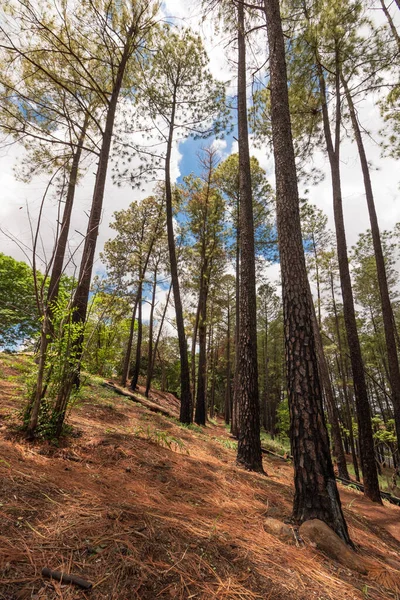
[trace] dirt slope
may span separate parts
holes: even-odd
[[[236,467],[234,445],[222,423],[192,430],[153,412],[94,383],[85,388],[83,398],[68,417],[74,433],[59,449],[46,443],[28,444],[12,431],[21,403],[21,371],[14,362],[0,360],[3,377],[0,387],[0,597],[5,600],[32,598],[39,600],[66,599],[119,600],[168,598],[179,599],[238,599],[305,600],[386,599],[398,597],[394,587],[389,590],[336,564],[310,548],[286,544],[264,530],[263,522],[268,515],[282,520],[289,516],[292,499],[292,466],[268,457],[264,464],[269,477],[244,472]],[[375,507],[355,491],[341,488],[341,494],[352,537],[363,555],[381,561],[398,557],[400,546],[400,509],[393,506]],[[93,589],[88,592],[41,578],[43,566],[76,574],[93,583]]]

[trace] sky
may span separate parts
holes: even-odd
[[[31,255],[32,239],[31,229],[35,227],[42,197],[48,181],[47,177],[36,178],[28,185],[16,179],[13,168],[24,160],[23,148],[16,146],[10,146],[0,150],[0,251],[21,260],[29,260]],[[382,125],[377,104],[378,96],[369,98],[358,105],[360,121],[368,126],[370,136],[365,138],[367,155],[372,168],[372,180],[378,217],[381,229],[391,228],[400,218],[399,186],[400,168],[395,160],[381,157],[378,133]],[[202,35],[210,60],[210,69],[215,77],[226,82],[234,80],[233,63],[228,61],[225,52],[229,38],[225,31],[215,32],[209,20],[202,22],[199,1],[185,0],[164,0],[163,11],[175,22],[191,26]],[[355,243],[358,235],[369,227],[368,214],[356,147],[350,139],[344,138],[341,151],[341,169],[346,230],[349,247]],[[111,183],[111,169],[109,169],[102,220],[97,247],[96,272],[102,272],[103,268],[98,256],[106,240],[114,235],[109,226],[114,211],[126,208],[134,198],[150,195],[153,186],[151,182],[143,185],[144,190],[140,192],[133,190],[128,186],[117,187]],[[94,166],[83,179],[78,188],[72,223],[71,249],[77,249],[76,260],[71,262],[70,271],[78,261],[78,254],[86,228],[94,181]],[[314,164],[321,169],[325,176],[321,183],[309,189],[309,199],[327,214],[330,227],[334,227],[328,157],[319,150],[314,155]],[[174,179],[179,181],[183,176],[197,169],[196,153],[203,142],[188,140],[175,145],[172,162],[172,174]],[[40,255],[49,256],[53,244],[57,207],[55,199],[46,199],[41,231]],[[268,148],[255,148],[250,138],[252,152],[266,171],[268,179],[274,184],[273,160]],[[219,148],[221,160],[237,150],[237,142],[230,136],[224,141],[213,142]],[[272,281],[279,277],[279,264],[270,266],[268,274]],[[234,94],[233,82],[229,84],[228,93]],[[164,293],[160,288],[159,294],[160,300]],[[262,59],[261,55],[253,58]]]

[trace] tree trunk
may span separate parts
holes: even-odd
[[[237,462],[252,471],[263,472],[260,436],[260,416],[258,387],[256,290],[255,283],[255,255],[252,193],[247,115],[246,62],[244,7],[240,2],[237,7],[238,15],[238,124],[240,223],[240,291],[239,304],[240,308],[239,331],[238,364],[238,384],[239,432]]]
[[[199,311],[199,325],[198,329],[199,345],[199,352],[198,375],[196,403],[195,418],[195,422],[199,425],[206,425],[206,379],[207,359],[206,355],[207,347],[207,297],[208,291],[207,270],[207,264],[202,265],[200,275]]]
[[[125,354],[124,360],[123,371],[121,379],[121,385],[125,388],[129,372],[130,362],[131,358],[133,339],[136,314],[139,298],[139,287],[136,296],[131,320],[130,329],[127,347]]]
[[[362,169],[371,229],[380,295],[386,345],[390,387],[391,388],[397,438],[400,445],[400,373],[394,327],[394,317],[388,287],[385,263],[381,241],[378,221],[376,211],[369,169],[360,127],[358,121],[352,97],[347,83],[342,74],[341,78],[344,88],[360,159]]]
[[[130,385],[130,389],[134,391],[137,386],[140,371],[141,355],[141,350],[143,333],[142,312],[143,289],[143,285],[142,280],[139,287],[138,298],[138,329],[136,349],[135,364],[132,379]]]
[[[200,315],[200,303],[199,301],[196,311],[195,321],[194,323],[191,344],[191,388],[192,398],[195,398],[196,392],[196,348],[197,342],[198,330]]]
[[[226,381],[225,396],[224,415],[225,423],[228,424],[230,423],[231,413],[231,360],[230,327],[230,299],[228,295],[227,325],[226,350]]]
[[[73,155],[61,227],[54,251],[54,257],[52,269],[42,323],[39,355],[38,372],[33,403],[30,409],[30,416],[26,434],[28,438],[33,438],[38,422],[40,407],[43,396],[45,372],[49,339],[53,330],[52,318],[53,314],[52,308],[53,302],[57,300],[60,280],[63,270],[65,253],[69,232],[70,222],[74,199],[83,144],[85,139],[89,116],[87,112],[86,114],[77,145]]]
[[[148,350],[148,360],[146,380],[146,389],[145,394],[147,398],[149,390],[148,391],[147,383],[151,377],[152,366],[153,356],[153,340],[154,316],[156,293],[157,285],[158,261],[154,269],[153,285],[152,292],[151,307],[149,321],[149,327]]]
[[[389,11],[386,6],[384,0],[380,0],[382,8],[382,9],[389,24],[392,34],[395,39],[399,49],[400,51],[400,37],[395,24],[391,16]],[[400,10],[400,0],[395,0],[396,4]]]
[[[146,273],[148,264],[158,235],[162,212],[163,208],[163,204],[160,204],[160,206],[154,230],[148,247],[143,266],[142,269],[142,257],[139,261],[138,284],[138,289],[135,301],[129,336],[127,348],[125,355],[122,375],[121,380],[121,385],[125,388],[129,372],[132,347],[134,331],[134,327],[137,307],[139,298],[142,294],[143,281]],[[140,243],[143,242],[145,234],[146,223],[143,223],[141,230]]]
[[[73,158],[67,192],[60,231],[54,254],[54,260],[49,285],[47,297],[47,306],[57,299],[60,281],[63,270],[65,255],[68,239],[72,210],[73,206],[81,156],[89,120],[89,113],[86,113],[79,138],[76,150],[74,153]],[[50,317],[52,312],[50,305],[49,310]]]
[[[284,41],[278,0],[265,0],[264,4],[267,24],[270,64],[271,109],[272,133],[275,161],[278,239],[280,250],[289,405],[291,420],[291,442],[295,473],[295,492],[293,517],[298,523],[315,518],[323,520],[347,543],[351,543],[342,511],[329,450],[329,443],[322,403],[322,397],[312,323],[312,309],[302,240],[295,159],[291,129]]]
[[[151,368],[147,374],[146,389],[145,393],[146,397],[148,397],[150,389],[152,376],[154,371],[155,361],[156,356],[160,338],[168,306],[172,287],[172,284],[171,284],[168,292],[166,302],[163,313],[158,332],[156,340],[154,347],[153,356],[151,364]]]
[[[237,219],[236,242],[236,266],[235,295],[235,352],[234,375],[233,398],[231,420],[231,433],[235,438],[239,438],[239,417],[238,394],[238,360],[239,338],[240,316],[239,302],[240,294],[240,225],[239,221],[240,217],[240,205],[238,200],[237,209]]]
[[[212,357],[211,364],[211,385],[210,394],[209,409],[210,419],[213,419],[215,415],[215,378],[216,364],[218,356],[219,348],[218,342],[215,346],[213,345],[211,352]]]
[[[173,224],[172,194],[170,167],[173,140],[176,103],[176,94],[174,91],[172,112],[171,116],[165,163],[165,183],[167,226],[169,255],[176,317],[181,365],[181,374],[180,378],[181,386],[180,422],[189,424],[192,420],[192,399],[190,385],[190,376],[187,343],[183,315],[183,310],[180,291]]]
[[[318,325],[310,289],[310,301],[312,308],[312,319],[315,343],[319,369],[320,377],[324,391],[332,433],[333,452],[337,460],[338,471],[338,475],[344,479],[350,479],[348,471],[340,429],[338,412],[333,392],[329,374],[329,370],[324,351],[321,333]]]
[[[73,323],[85,323],[95,251],[97,242],[99,226],[101,218],[107,171],[117,105],[124,75],[130,52],[130,44],[126,43],[121,61],[119,65],[108,107],[105,126],[100,153],[93,196],[90,214],[82,257],[78,282],[73,301]],[[83,337],[82,335],[80,341],[76,348],[78,358],[82,351]]]
[[[268,372],[269,368],[268,347],[268,328],[269,324],[268,319],[267,308],[265,308],[265,328],[264,351],[264,374],[263,405],[263,426],[266,432],[268,431],[270,423],[269,422],[268,413],[270,408],[269,387],[269,376]]]
[[[336,304],[334,288],[333,274],[331,271],[330,278],[330,284],[332,299],[336,331],[339,354],[336,358],[339,376],[340,376],[342,383],[342,387],[345,403],[345,410],[347,425],[349,432],[349,437],[352,456],[352,460],[355,473],[356,480],[360,482],[360,478],[353,431],[352,422],[352,417],[349,398],[347,379],[345,367],[343,361],[343,351],[341,338],[340,327]]]
[[[331,172],[333,195],[333,202],[339,269],[343,301],[345,325],[352,368],[359,432],[361,468],[363,473],[364,491],[365,495],[374,502],[382,503],[379,486],[375,460],[370,408],[368,399],[360,344],[358,335],[348,257],[343,211],[339,160],[341,115],[340,110],[340,78],[337,64],[336,77],[336,109],[335,132],[335,146],[333,145],[326,96],[325,78],[322,66],[318,61],[317,67],[318,71],[321,96],[324,131]]]

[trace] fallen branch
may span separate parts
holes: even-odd
[[[286,462],[288,462],[294,458],[290,455],[284,454],[286,455],[280,455],[274,452],[267,449],[262,446],[261,449],[262,453],[271,455],[282,460]]]
[[[362,483],[351,480],[347,480],[337,476],[336,480],[348,487],[353,487],[359,491],[364,492],[364,486]],[[392,504],[400,506],[400,498],[394,496],[388,492],[380,490],[381,498],[388,500]],[[261,446],[262,453],[270,455],[274,457],[282,460],[288,462],[294,458],[290,455],[284,455],[286,456],[279,455]]]
[[[364,485],[359,482],[347,480],[340,477],[336,477],[336,481],[337,480],[345,486],[352,487],[359,491],[364,492]],[[385,491],[380,490],[381,498],[388,500],[392,504],[400,506],[400,498],[394,496],[388,492],[383,492]]]
[[[173,413],[148,400],[147,400],[136,394],[118,386],[113,382],[109,381],[102,384],[103,386],[113,390],[117,394],[130,398],[131,400],[139,403],[153,412],[159,413],[167,417],[176,417]]]
[[[58,571],[54,571],[46,567],[42,569],[42,576],[48,578],[54,579],[63,583],[71,583],[80,587],[84,589],[88,590],[92,588],[92,583],[89,582],[79,577],[74,575],[68,574]]]

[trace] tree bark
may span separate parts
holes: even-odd
[[[246,62],[244,7],[240,2],[237,7],[238,15],[238,124],[239,168],[240,226],[240,291],[239,304],[240,308],[239,329],[238,365],[238,384],[239,432],[237,462],[249,470],[263,472],[260,433],[260,416],[258,383],[256,311],[255,264],[255,254],[252,193],[247,115]]]
[[[312,309],[302,240],[295,159],[291,128],[284,40],[279,5],[279,0],[263,0],[267,24],[270,64],[271,109],[272,133],[275,160],[277,219],[282,278],[282,286],[289,403],[291,422],[291,442],[295,473],[295,493],[293,515],[294,521],[301,522],[314,518],[323,519],[346,543],[351,544],[339,497],[329,450],[329,443],[322,403],[322,396],[312,324]]]
[[[224,415],[225,423],[228,424],[230,423],[231,414],[232,410],[231,405],[231,351],[230,328],[231,330],[230,321],[230,298],[228,295],[227,325],[226,350],[226,381],[225,396]]]
[[[373,192],[368,163],[361,132],[352,96],[345,78],[341,74],[341,80],[344,88],[360,159],[362,170],[365,190],[370,222],[381,302],[388,363],[389,379],[391,389],[398,446],[400,443],[400,373],[394,327],[394,317],[388,287],[385,263],[381,241],[378,220],[376,212]]]
[[[337,460],[338,472],[339,477],[348,480],[350,479],[347,466],[340,429],[338,412],[333,392],[329,374],[329,370],[324,351],[321,333],[318,325],[310,289],[310,300],[312,308],[312,319],[317,357],[321,381],[324,390],[329,419],[332,431],[333,452]]]
[[[336,104],[335,129],[335,147],[333,144],[326,98],[326,89],[324,73],[316,52],[317,65],[321,97],[324,132],[331,172],[333,196],[333,202],[339,269],[343,301],[345,325],[352,368],[359,432],[361,466],[363,474],[364,492],[367,497],[375,502],[382,503],[379,486],[374,451],[373,436],[371,422],[371,415],[366,386],[360,342],[359,341],[349,265],[343,212],[339,158],[341,117],[340,106],[340,78],[338,62],[338,56],[336,60]]]
[[[342,382],[342,389],[345,402],[345,411],[347,426],[349,433],[350,446],[352,455],[352,460],[356,478],[357,481],[360,481],[359,471],[353,432],[352,419],[349,396],[347,379],[345,366],[343,360],[343,351],[341,338],[340,327],[336,303],[334,287],[333,273],[331,271],[330,276],[330,284],[335,323],[339,356],[336,355],[336,359],[339,376]]]
[[[165,163],[165,185],[167,224],[168,243],[172,284],[174,299],[181,365],[181,373],[180,377],[181,391],[180,422],[189,424],[192,420],[192,398],[190,386],[190,374],[189,367],[187,343],[184,324],[182,303],[181,299],[175,243],[173,227],[172,192],[170,166],[175,122],[176,102],[176,90],[173,95],[172,111],[171,115]]]
[[[238,394],[238,360],[239,338],[240,316],[239,302],[240,296],[240,222],[240,204],[238,199],[237,208],[237,218],[236,241],[236,261],[235,300],[235,352],[234,375],[233,395],[231,421],[231,433],[235,438],[239,438],[239,417]]]

